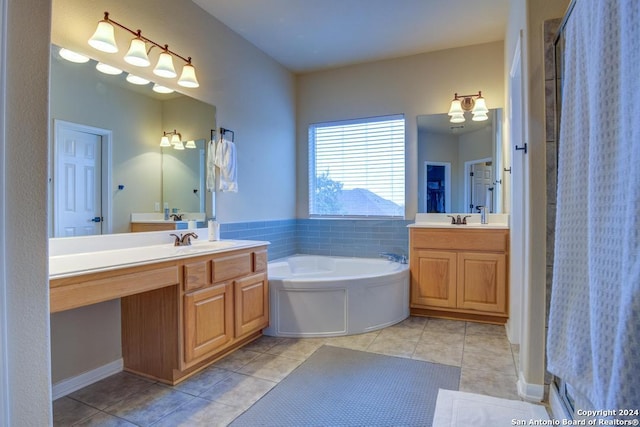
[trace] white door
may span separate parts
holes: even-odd
[[[58,130],[56,137],[56,158],[54,176],[55,183],[54,204],[55,237],[63,237],[102,234],[103,215],[102,210],[101,180],[102,174],[101,168],[102,136],[91,132],[74,129],[70,126],[61,126]]]
[[[493,187],[493,169],[492,162],[487,162],[484,161],[472,164],[470,177],[472,182],[471,189],[471,212],[475,213],[479,212],[476,208],[480,206],[486,206],[489,208],[488,212],[493,212],[493,197],[492,193]]]

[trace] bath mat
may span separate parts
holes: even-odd
[[[485,426],[507,426],[514,425],[515,420],[540,420],[540,425],[544,425],[543,421],[549,421],[549,416],[544,406],[521,401],[505,399],[463,392],[446,390],[440,390],[437,400],[434,418],[432,427],[459,427],[474,426],[478,427]]]
[[[456,367],[335,347],[324,345],[269,392],[234,421],[230,426],[275,426],[282,427],[297,426],[431,426],[439,389],[458,390],[461,369]]]

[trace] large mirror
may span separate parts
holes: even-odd
[[[502,175],[503,171],[502,162],[501,109],[493,109],[488,113],[489,119],[481,122],[475,122],[469,119],[462,123],[451,123],[447,114],[423,115],[417,116],[418,136],[418,213],[477,213],[480,206],[487,206],[490,213],[502,213]]]
[[[205,208],[211,204],[204,186],[204,162],[207,143],[215,126],[215,107],[176,92],[168,94],[158,93],[152,90],[153,83],[135,85],[126,81],[127,72],[117,75],[107,75],[96,70],[96,62],[72,63],[62,58],[57,47],[53,46],[51,57],[50,112],[53,122],[51,128],[51,170],[50,237],[129,232],[132,213],[163,213],[165,206],[182,213],[200,212],[211,215]],[[160,147],[161,136],[174,132],[179,134],[182,142],[192,141],[191,148],[181,150]],[[88,205],[97,205],[98,214],[88,213],[93,208]]]

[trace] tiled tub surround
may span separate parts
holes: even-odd
[[[408,236],[407,225],[414,222],[410,220],[380,219],[291,219],[281,220],[221,224],[221,235],[222,239],[262,240],[269,241],[269,261],[297,254],[360,257],[378,257],[380,252],[390,252],[408,255]]]

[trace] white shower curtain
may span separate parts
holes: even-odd
[[[640,408],[640,0],[578,0],[566,26],[560,138],[559,143],[558,188],[553,282],[547,345],[548,371],[562,378],[590,400],[595,409]]]

